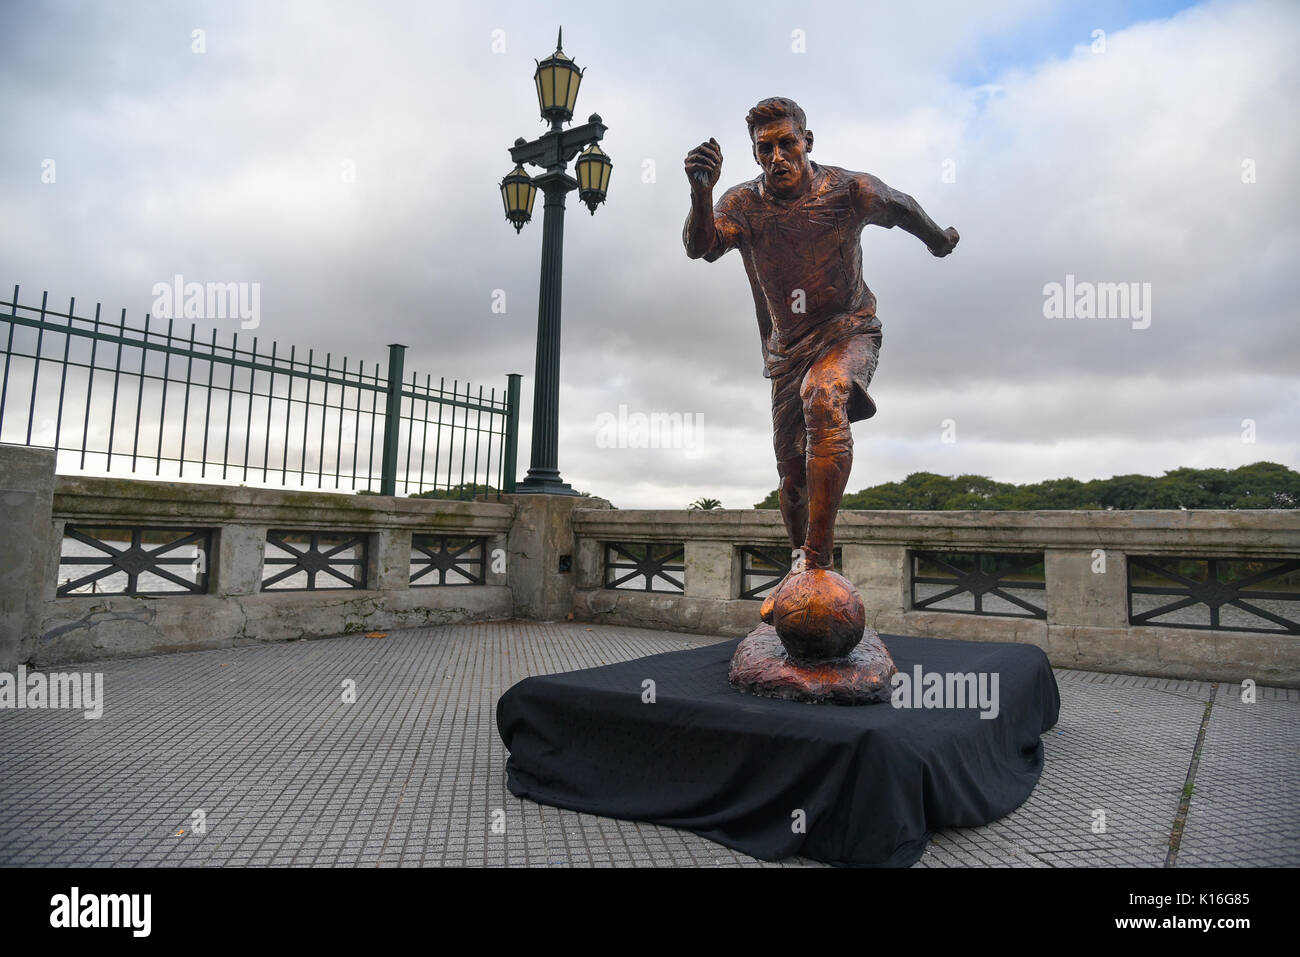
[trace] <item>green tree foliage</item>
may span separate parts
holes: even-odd
[[[688,509],[693,510],[707,510],[720,509],[722,505],[719,499],[702,497],[688,505]]]
[[[1277,463],[1259,462],[1231,470],[1178,468],[1157,477],[1132,474],[1083,482],[1069,477],[1022,485],[998,482],[980,475],[943,476],[927,472],[913,473],[900,482],[886,483],[843,496],[842,509],[954,510],[1151,509],[1185,509],[1300,508],[1300,473]],[[756,508],[779,508],[778,493],[774,489]]]
[[[469,500],[487,495],[496,497],[497,491],[495,487],[486,484],[460,483],[455,486],[444,488],[432,489],[410,495],[409,497],[420,498],[458,500]]]
[[[486,484],[462,483],[449,488],[433,489],[409,495],[413,498],[427,498],[453,500],[467,500],[489,498],[493,500],[497,499],[497,489],[493,486]],[[591,492],[577,491],[577,495],[581,497],[593,497]],[[376,493],[364,491],[356,494],[374,494]]]

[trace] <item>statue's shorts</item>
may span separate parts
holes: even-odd
[[[826,456],[848,453],[853,447],[850,423],[874,416],[876,407],[867,390],[876,369],[882,334],[878,328],[869,332],[849,335],[812,351],[803,360],[789,361],[786,357],[768,364],[771,371],[774,443],[778,468],[785,474],[787,464],[801,463],[807,454]]]

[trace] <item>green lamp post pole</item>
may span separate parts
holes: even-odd
[[[564,131],[563,124],[571,120],[583,72],[561,51],[561,38],[557,38],[557,51],[536,66],[535,80],[541,113],[552,127],[535,141],[517,139],[509,152],[516,166],[502,181],[501,188],[507,218],[519,232],[529,220],[538,188],[544,193],[544,209],[531,453],[528,474],[515,488],[518,493],[578,494],[561,478],[558,466],[558,415],[564,210],[566,193],[576,189],[593,214],[606,195],[612,163],[597,144],[607,130],[598,114],[593,114],[586,124]],[[545,170],[533,179],[524,171],[525,163]],[[567,173],[568,162],[580,153],[573,177]]]

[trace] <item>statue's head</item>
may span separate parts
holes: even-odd
[[[808,157],[813,145],[813,134],[806,129],[806,118],[802,109],[791,99],[780,97],[763,99],[749,111],[746,118],[755,159],[764,170],[764,184],[767,189],[780,196],[794,196],[806,191],[811,182],[813,173]]]

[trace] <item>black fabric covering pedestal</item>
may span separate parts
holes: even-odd
[[[497,728],[508,750],[507,785],[515,796],[576,811],[682,828],[766,861],[798,855],[829,863],[870,866],[908,866],[920,858],[930,833],[938,828],[985,825],[1017,808],[1030,794],[1043,767],[1042,735],[1058,720],[1059,693],[1046,655],[1036,646],[885,635],[899,672],[986,673],[999,674],[999,715],[981,719],[979,709],[906,709],[884,704],[845,706],[762,698],[733,690],[726,679],[737,640],[564,674],[526,678],[513,686],[497,701]],[[644,680],[654,681],[655,703],[643,703]],[[796,829],[796,810],[802,810],[807,832]]]

